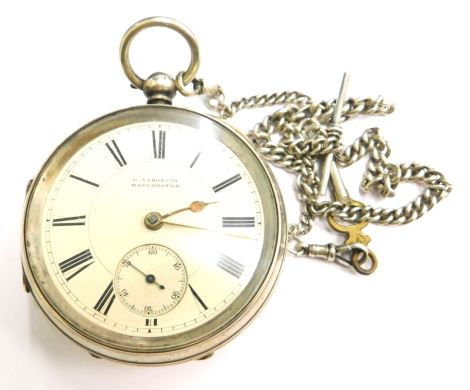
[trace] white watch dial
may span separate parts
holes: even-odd
[[[144,336],[173,333],[199,325],[226,308],[248,283],[260,259],[264,224],[259,191],[240,159],[226,146],[214,138],[202,137],[197,129],[163,123],[137,124],[117,129],[94,141],[75,154],[59,174],[48,199],[48,207],[43,216],[45,254],[49,259],[49,266],[64,296],[76,305],[94,321],[126,334],[140,333]],[[174,281],[155,275],[164,288],[160,291],[155,283],[151,285],[140,279],[137,271],[125,262],[142,267],[142,272],[151,274],[152,265],[145,256],[143,248],[154,247],[157,254],[167,247],[167,254],[182,263],[185,270]],[[146,226],[145,219],[151,213],[164,217],[159,228],[155,230]],[[195,202],[208,205],[197,211],[186,209]],[[159,266],[165,276],[172,279],[166,268],[169,264]],[[181,295],[176,299],[171,298],[173,293]],[[154,318],[149,322],[149,316],[152,312]]]

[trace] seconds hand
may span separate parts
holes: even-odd
[[[146,275],[146,274],[136,267],[129,261],[126,263],[131,266],[139,272],[144,275],[147,282],[147,283],[151,284],[155,283],[161,289],[165,289],[165,287],[157,282],[155,276],[151,274]]]

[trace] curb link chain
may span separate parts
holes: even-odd
[[[367,129],[362,136],[345,148],[342,144],[342,130],[339,125],[330,125],[337,99],[315,102],[309,96],[297,91],[288,91],[266,95],[256,95],[226,104],[222,88],[218,85],[208,88],[204,87],[201,80],[196,80],[195,89],[200,87],[201,93],[206,95],[206,104],[209,109],[217,111],[222,118],[229,119],[242,109],[283,105],[281,109],[267,116],[248,133],[248,137],[253,143],[257,151],[273,164],[296,174],[297,198],[301,204],[300,223],[289,225],[288,231],[289,252],[299,256],[311,256],[320,257],[349,266],[353,265],[358,272],[368,274],[372,272],[364,272],[360,258],[366,258],[369,253],[363,246],[353,245],[307,245],[299,238],[312,230],[314,218],[320,216],[326,217],[330,215],[348,222],[372,222],[378,224],[398,225],[412,222],[425,214],[452,191],[452,186],[446,180],[443,174],[433,169],[415,162],[395,164],[388,161],[391,151],[390,147],[377,128]],[[347,167],[368,154],[370,155],[366,173],[361,187],[364,191],[377,190],[383,197],[393,197],[400,182],[409,181],[420,182],[428,188],[415,199],[398,209],[367,206],[357,202],[351,204],[335,201],[318,201],[320,178],[318,174],[318,157],[333,153],[339,167]],[[361,99],[350,98],[344,101],[340,122],[344,122],[357,115],[387,115],[393,113],[395,106],[386,102],[380,97],[376,99],[369,98]],[[345,258],[338,253],[352,251],[351,261]],[[273,141],[274,135],[280,140]]]

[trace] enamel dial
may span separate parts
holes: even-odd
[[[285,236],[282,203],[271,173],[243,137],[224,123],[188,110],[165,106],[146,106],[119,111],[98,119],[77,131],[56,150],[45,164],[29,191],[24,220],[24,268],[29,288],[50,319],[68,336],[97,356],[138,364],[165,364],[202,357],[234,337],[257,314],[272,291],[284,257]]]

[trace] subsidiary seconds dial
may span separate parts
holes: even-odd
[[[115,274],[115,287],[118,298],[127,309],[136,314],[149,317],[163,314],[171,310],[179,303],[183,296],[187,285],[187,275],[185,266],[177,254],[165,246],[154,244],[140,246],[128,252],[118,264]]]

